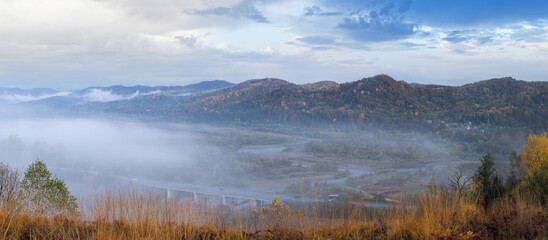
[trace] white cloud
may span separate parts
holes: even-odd
[[[106,90],[94,88],[89,90],[89,92],[83,95],[82,98],[87,101],[92,102],[108,102],[131,99],[139,96],[143,96],[160,94],[163,92],[160,90],[156,90],[142,93],[138,91],[130,95],[124,95],[116,94],[111,90]]]
[[[155,95],[160,94],[163,92],[160,90],[155,90],[153,91],[140,94],[137,95],[143,96],[150,95]]]
[[[89,93],[88,93],[83,96],[84,100],[92,102],[109,102],[114,101],[125,100],[133,98],[139,95],[139,91],[136,91],[133,95],[127,96],[119,95],[115,94],[110,90],[95,89],[91,89]]]
[[[277,51],[270,46],[267,46],[261,51],[268,54],[273,54],[277,52]]]
[[[62,96],[66,96],[72,93],[70,92],[59,92],[57,93],[51,94],[47,94],[34,96],[30,94],[23,95],[19,94],[8,94],[0,95],[0,99],[10,102],[14,103],[23,102],[27,102],[45,99],[53,97]]]
[[[337,28],[344,16],[336,14],[321,16],[303,16],[303,7],[318,5],[318,1],[248,1],[271,23],[260,23],[244,18],[237,18],[216,14],[205,16],[186,14],[185,9],[203,10],[234,7],[244,0],[195,0],[182,1],[162,0],[67,0],[45,1],[23,0],[0,0],[0,85],[27,87],[49,87],[68,90],[91,86],[120,84],[127,85],[182,85],[210,79],[225,79],[235,82],[268,76],[275,76],[302,83],[326,79],[338,81],[348,81],[380,73],[391,62],[396,62],[392,72],[385,72],[398,77],[399,72],[394,69],[408,69],[405,74],[413,72],[412,64],[418,60],[405,53],[420,51],[449,60],[455,58],[455,52],[488,56],[494,60],[507,60],[513,57],[527,58],[537,50],[518,50],[517,45],[529,42],[541,44],[548,42],[546,33],[548,29],[546,22],[523,22],[491,28],[478,26],[475,32],[462,32],[452,38],[453,42],[442,40],[454,30],[467,30],[427,26],[421,26],[417,33],[402,41],[408,42],[407,46],[395,41],[380,43],[364,43],[349,38]],[[460,72],[444,72],[437,76],[452,75],[436,78],[441,83],[465,76]],[[298,38],[311,42],[313,36],[323,36],[315,40],[336,39],[321,46],[299,42]],[[116,94],[100,93],[104,100],[120,98]],[[400,52],[393,60],[386,58],[388,52]],[[323,11],[336,12],[339,8],[322,6]],[[538,80],[548,74],[548,70],[540,70],[544,73],[531,80]],[[427,68],[433,77],[439,68]],[[517,74],[522,70],[515,68]],[[513,52],[506,52],[511,47]]]

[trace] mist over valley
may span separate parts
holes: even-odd
[[[257,191],[290,199],[306,193],[301,186],[303,181],[315,186],[321,199],[333,194],[348,196],[363,194],[369,198],[382,199],[395,195],[404,196],[423,189],[433,180],[442,184],[447,181],[446,176],[459,167],[466,169],[466,175],[471,176],[480,156],[486,152],[494,153],[503,175],[509,170],[508,155],[521,149],[528,129],[542,130],[532,121],[513,124],[524,115],[495,111],[491,109],[541,109],[545,102],[539,99],[515,104],[521,98],[520,93],[532,89],[542,98],[548,90],[547,84],[506,79],[494,79],[460,87],[428,86],[397,81],[385,75],[381,75],[343,84],[325,82],[297,85],[278,79],[252,80],[237,84],[217,80],[184,86],[157,87],[139,86],[92,87],[73,91],[58,91],[51,89],[1,89],[3,112],[0,128],[2,161],[21,170],[37,159],[46,162],[53,172],[66,178],[70,190],[83,194],[116,185],[155,185],[146,181],[162,181],[159,187],[183,188],[206,187],[213,193],[225,189],[253,195]],[[443,105],[456,100],[463,108],[446,109]],[[489,95],[476,96],[477,89],[490,89]],[[517,89],[500,88],[501,82]],[[545,109],[535,115],[548,114]],[[460,93],[455,97],[446,93]]]

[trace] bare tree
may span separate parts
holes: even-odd
[[[5,209],[12,210],[16,206],[18,194],[20,189],[19,172],[0,162],[0,207]]]
[[[464,172],[464,168],[462,164],[459,164],[459,165],[455,171],[447,177],[447,184],[449,189],[459,197],[461,197],[464,192],[470,187],[471,179],[470,177],[466,176]]]

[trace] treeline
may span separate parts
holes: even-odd
[[[461,167],[447,178],[448,184],[438,188],[434,180],[429,184],[429,189],[435,191],[440,189],[451,194],[456,194],[460,197],[467,197],[482,207],[487,209],[496,201],[506,198],[514,198],[517,196],[526,196],[533,201],[537,201],[544,206],[548,203],[548,139],[546,133],[536,135],[531,133],[520,154],[512,153],[509,160],[511,167],[511,171],[505,176],[500,175],[495,166],[495,160],[489,152],[480,159],[481,163],[471,178],[466,177]]]

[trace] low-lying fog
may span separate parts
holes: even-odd
[[[420,133],[376,130],[340,132],[336,129],[305,129],[287,134],[280,134],[258,131],[247,128],[226,128],[195,124],[148,123],[127,119],[52,117],[40,117],[25,115],[11,115],[8,108],[0,109],[0,161],[23,172],[31,162],[37,159],[44,161],[52,172],[63,178],[72,192],[83,194],[121,183],[141,181],[161,181],[164,186],[205,186],[216,191],[226,188],[232,191],[244,186],[249,191],[267,191],[277,194],[283,192],[288,196],[300,191],[300,182],[305,179],[322,183],[326,194],[342,185],[348,190],[383,194],[418,190],[433,178],[437,181],[445,181],[456,165],[466,162],[469,170],[474,168],[478,158],[473,151],[465,150],[474,146]],[[455,150],[469,147],[460,152]]]
[[[73,191],[84,192],[91,187],[83,183],[83,179],[89,184],[104,184],[104,178],[117,175],[155,177],[167,172],[171,175],[178,174],[171,172],[177,169],[182,171],[197,164],[222,155],[219,149],[205,143],[201,137],[189,131],[189,127],[184,125],[152,126],[140,122],[118,121],[110,121],[98,119],[42,118],[25,118],[23,119],[6,119],[0,120],[0,160],[22,171],[33,161],[38,158],[46,163],[50,169],[58,175],[77,179],[66,179],[67,184]],[[98,182],[91,179],[96,173],[107,174],[101,177],[95,177],[95,180],[103,180]],[[83,187],[88,189],[75,189]]]

